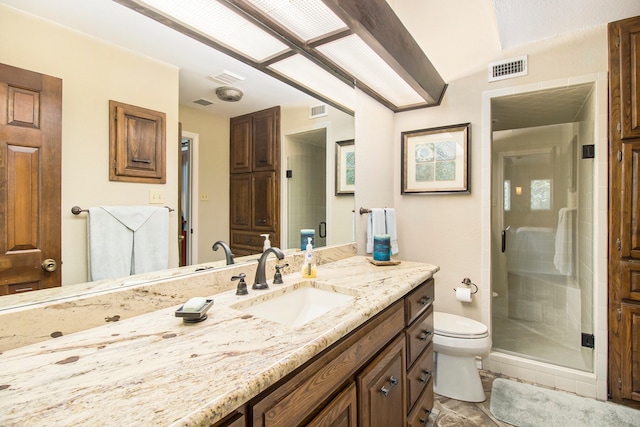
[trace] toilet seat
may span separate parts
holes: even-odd
[[[464,317],[453,314],[440,312],[434,312],[434,334],[453,338],[474,339],[486,338],[489,335],[487,326],[480,322]]]

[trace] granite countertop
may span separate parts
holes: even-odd
[[[277,292],[286,287],[302,286],[303,279],[296,273],[284,275],[284,285],[271,285],[268,291],[250,291],[248,296],[236,296],[234,290],[213,295],[214,303],[205,321],[186,325],[174,312],[181,304],[124,320],[0,353],[0,425],[152,425],[203,426],[216,422],[352,331],[438,271],[438,266],[405,261],[395,266],[376,267],[359,255],[318,267],[317,283],[355,296],[353,303],[336,308],[300,327],[293,328],[246,314],[229,307],[245,300]]]

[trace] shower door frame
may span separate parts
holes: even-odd
[[[593,120],[594,126],[595,157],[594,176],[593,207],[595,213],[593,234],[594,262],[593,323],[594,331],[607,331],[607,320],[599,308],[607,303],[607,283],[606,279],[607,263],[607,216],[601,213],[607,210],[608,193],[608,152],[607,147],[608,73],[593,73],[559,80],[538,82],[533,89],[531,84],[484,91],[482,95],[482,136],[481,159],[482,163],[481,178],[481,245],[482,285],[481,320],[491,328],[492,293],[491,284],[492,275],[491,244],[491,208],[493,201],[491,183],[492,109],[491,104],[493,99],[545,89],[588,83],[593,84],[595,88]],[[585,372],[534,361],[500,352],[492,351],[483,361],[483,366],[493,372],[506,374],[512,377],[551,387],[558,387],[564,390],[580,390],[581,394],[603,400],[607,399],[607,356],[608,342],[604,332],[601,339],[595,339],[594,372]]]

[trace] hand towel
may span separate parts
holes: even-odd
[[[573,274],[573,218],[576,209],[563,208],[559,210],[558,227],[557,225],[555,244],[554,264],[557,270],[564,275],[569,275]]]
[[[169,218],[168,209],[163,207],[145,206],[109,206],[89,209],[88,233],[89,249],[89,280],[97,280],[120,277],[133,274],[139,274],[168,268]]]
[[[367,229],[367,234],[366,253],[373,253],[373,236],[376,235],[387,234],[386,229],[385,213],[383,208],[372,208],[369,213]]]
[[[390,240],[392,255],[395,255],[399,253],[399,249],[397,239],[396,212],[394,208],[384,208],[385,213],[386,233],[390,235]]]

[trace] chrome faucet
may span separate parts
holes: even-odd
[[[274,253],[279,260],[283,259],[285,255],[279,248],[275,247],[270,247],[263,252],[259,259],[258,264],[256,271],[255,278],[255,282],[252,286],[252,289],[256,289],[260,290],[269,288],[266,277],[266,261],[268,257],[269,253]]]
[[[226,265],[230,265],[235,263],[234,262],[233,254],[228,244],[223,241],[217,241],[213,244],[212,249],[217,252],[218,247],[222,247],[225,253],[226,259]]]

